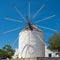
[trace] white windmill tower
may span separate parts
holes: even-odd
[[[20,57],[25,58],[39,57],[44,57],[45,55],[45,47],[44,43],[43,39],[44,41],[43,36],[43,32],[35,26],[33,25],[28,21],[28,24],[26,28],[19,33],[19,57],[22,58]]]
[[[52,30],[52,31],[56,31],[57,30],[51,29],[51,28],[47,28],[47,27],[39,26],[37,25],[35,26],[35,25],[31,24],[31,22],[30,22],[30,1],[29,1],[29,4],[28,7],[29,9],[28,9],[28,16],[27,19],[25,19],[25,17],[22,14],[15,6],[16,9],[19,14],[24,20],[27,20],[26,24],[27,24],[27,27],[23,29],[22,31],[19,33],[19,45],[18,45],[19,47],[18,47],[18,53],[19,53],[19,56],[18,56],[19,58],[45,57],[45,45],[44,45],[44,36],[43,36],[43,32],[42,32],[43,31],[37,28],[37,27],[45,28],[45,29]],[[48,19],[54,17],[55,15],[53,15],[46,18],[45,18],[36,22],[37,23]],[[34,15],[33,18],[35,18],[36,16],[43,8],[45,5],[42,5],[42,7]],[[11,19],[11,18],[5,18],[6,20],[16,21],[16,22],[20,22],[21,23],[23,21],[15,20],[15,19]],[[17,28],[12,30],[9,30],[10,31],[4,32],[4,33],[7,33],[21,28],[20,27]],[[16,40],[13,45],[15,44]],[[37,27],[36,27],[37,26]]]

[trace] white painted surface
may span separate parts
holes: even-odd
[[[59,56],[55,54],[58,52],[54,52],[48,49],[46,45],[45,46],[45,57],[49,57],[49,54],[51,54],[51,57],[59,57]]]
[[[45,57],[49,57],[49,53],[50,55],[51,53],[53,58],[53,52],[48,49],[47,50],[47,46],[45,46]]]
[[[15,49],[15,53],[13,57],[12,55],[12,58],[18,58],[19,54],[19,53],[18,49]]]
[[[42,31],[38,32],[40,31],[28,30],[23,30],[25,31],[21,31],[19,34],[19,58],[22,58],[20,57],[25,58],[38,57],[44,57],[45,55],[45,48],[43,40],[43,35]]]

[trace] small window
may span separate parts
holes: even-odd
[[[49,52],[48,57],[52,57],[52,54],[50,53]]]

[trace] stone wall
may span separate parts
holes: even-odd
[[[23,59],[25,58],[17,59],[10,59],[13,60],[60,60],[60,58],[56,57],[40,57],[36,58],[29,58]]]

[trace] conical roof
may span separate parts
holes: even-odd
[[[41,30],[34,25],[31,24],[31,27],[27,26],[23,31],[28,30],[35,31],[42,32],[42,30]]]

